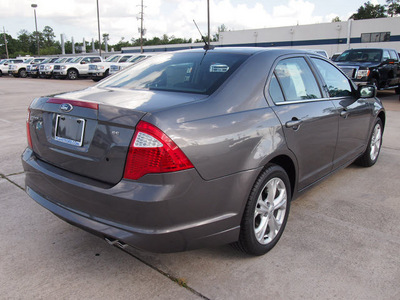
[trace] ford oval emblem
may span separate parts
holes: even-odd
[[[69,112],[73,110],[73,106],[71,104],[67,103],[64,103],[60,105],[60,110],[64,112]]]

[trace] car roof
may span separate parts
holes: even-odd
[[[260,47],[214,47],[216,48],[207,51],[211,53],[213,52],[220,53],[224,53],[245,54],[252,55],[258,53],[263,53],[270,52],[274,54],[294,54],[296,53],[301,54],[312,54],[312,52],[301,49],[274,48]],[[182,50],[174,52],[169,53],[186,53],[201,52],[205,52],[205,50],[201,48],[195,49]]]

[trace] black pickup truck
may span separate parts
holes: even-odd
[[[400,95],[400,68],[399,55],[397,51],[393,49],[375,48],[359,48],[357,49],[352,49],[344,51],[335,61],[338,66],[358,85],[373,84],[380,90],[387,89],[395,89],[396,93]]]

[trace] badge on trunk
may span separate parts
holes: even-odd
[[[60,105],[60,110],[64,112],[69,112],[73,110],[73,106],[71,104],[67,103],[64,103]]]

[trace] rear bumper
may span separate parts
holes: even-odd
[[[104,238],[115,239],[139,249],[155,252],[177,252],[202,247],[226,244],[237,240],[239,235],[241,216],[250,191],[242,187],[251,186],[258,174],[258,170],[248,171],[210,181],[204,181],[194,169],[174,173],[149,175],[144,176],[141,181],[122,180],[114,187],[62,170],[37,159],[30,149],[26,149],[21,158],[26,174],[26,192],[38,203],[62,219],[78,227]]]

